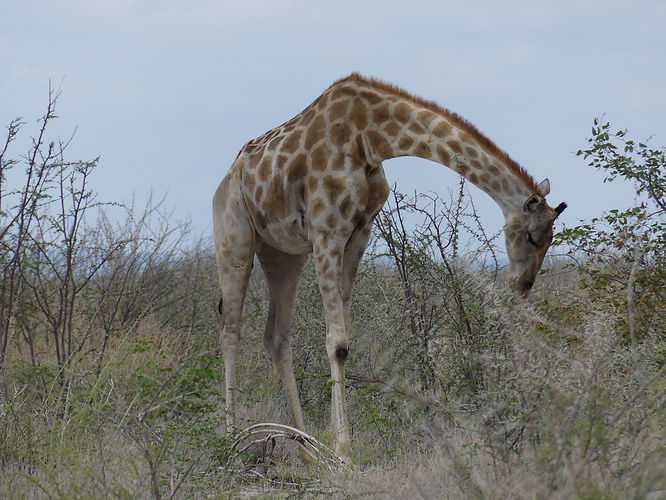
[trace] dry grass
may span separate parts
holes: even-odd
[[[211,243],[201,240],[187,248],[191,227],[173,220],[161,204],[149,202],[143,212],[124,207],[125,223],[115,223],[101,211],[94,226],[79,225],[95,204],[85,181],[97,162],[63,162],[63,143],[50,143],[43,134],[53,118],[58,92],[50,92],[48,111],[26,160],[28,176],[23,193],[8,190],[21,199],[6,219],[0,267],[6,279],[0,288],[0,498],[4,500],[249,498],[402,499],[666,499],[666,346],[663,328],[663,223],[653,223],[643,240],[655,245],[648,259],[634,259],[638,252],[614,243],[627,232],[624,215],[605,217],[610,233],[587,226],[560,233],[593,257],[579,274],[550,258],[529,301],[517,301],[502,282],[495,235],[486,235],[462,182],[449,201],[428,195],[409,198],[396,193],[377,221],[378,233],[356,283],[347,375],[348,413],[353,446],[352,464],[343,470],[303,465],[291,440],[262,440],[241,454],[233,451],[234,438],[225,434],[222,372],[214,303],[218,288]],[[238,417],[244,429],[258,422],[291,423],[277,375],[261,344],[268,304],[262,275],[257,270],[250,281],[242,323],[243,353],[238,365]],[[330,369],[324,347],[325,320],[312,264],[308,265],[301,281],[294,329],[295,373],[310,433],[330,445]],[[19,119],[10,123],[2,157],[21,127]],[[415,216],[423,222],[410,229],[404,223]],[[639,209],[636,228],[646,231]],[[595,134],[603,139],[608,126],[602,125]],[[23,162],[4,159],[6,169]]]
[[[664,406],[666,402],[666,384],[663,377],[664,347],[657,339],[648,344],[626,345],[620,332],[613,331],[617,319],[612,311],[599,310],[576,291],[577,276],[559,269],[543,279],[543,286],[536,290],[531,303],[506,302],[504,289],[476,276],[477,287],[483,288],[489,331],[502,346],[488,342],[485,350],[466,354],[474,358],[484,385],[476,394],[455,391],[455,380],[443,379],[460,358],[458,340],[446,334],[432,342],[432,359],[438,368],[439,389],[424,394],[421,387],[398,375],[382,384],[350,384],[350,415],[369,411],[368,404],[374,404],[381,419],[357,421],[352,425],[356,462],[350,470],[307,476],[295,487],[276,488],[281,476],[266,475],[263,484],[271,488],[264,498],[295,497],[316,498],[666,498],[666,473],[661,465],[665,459]],[[357,346],[374,346],[375,373],[384,373],[396,353],[376,351],[382,331],[360,331]],[[293,473],[303,473],[298,464],[277,459]],[[326,424],[321,420],[316,431],[325,435]],[[261,418],[262,411],[252,411],[250,406],[251,419]],[[276,418],[289,421],[284,408]],[[397,348],[387,338],[386,351]],[[359,368],[352,365],[349,371],[358,373]]]
[[[431,340],[428,358],[435,368],[437,385],[425,390],[408,362],[413,354],[402,340],[408,334],[397,315],[395,281],[380,278],[387,271],[367,269],[360,281],[357,308],[364,318],[356,324],[349,367],[349,410],[355,456],[351,469],[335,471],[309,469],[300,462],[292,442],[278,442],[277,447],[233,459],[228,453],[230,442],[218,433],[222,415],[218,410],[221,367],[209,358],[214,339],[198,344],[149,315],[110,344],[100,373],[95,373],[96,363],[83,360],[72,368],[66,387],[50,372],[47,345],[40,347],[41,365],[34,368],[23,350],[13,350],[5,371],[1,412],[0,497],[10,499],[83,498],[426,498],[666,498],[664,410],[666,391],[662,367],[666,350],[659,341],[627,346],[613,326],[617,323],[613,311],[599,310],[575,291],[575,276],[558,272],[545,276],[529,304],[506,299],[505,289],[470,271],[467,275],[483,293],[482,315],[475,324],[485,343],[471,350],[452,326]],[[265,295],[257,278],[244,326],[245,348],[240,366],[240,418],[244,426],[263,421],[290,424],[290,417],[280,391],[279,380],[261,346]],[[317,287],[308,281],[302,288],[296,342],[299,384],[312,434],[327,440],[329,402],[326,388],[327,374],[320,315],[311,298]],[[463,378],[475,378],[474,391]]]

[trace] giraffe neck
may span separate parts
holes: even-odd
[[[425,158],[439,163],[455,171],[488,194],[500,207],[505,215],[512,211],[521,210],[525,201],[530,196],[538,191],[532,178],[526,175],[522,169],[468,124],[413,105],[401,107],[400,102],[390,106],[386,121],[382,123],[373,123],[366,135],[371,157],[375,162],[403,156],[411,156]]]
[[[331,88],[334,103],[336,94],[353,101],[349,117],[358,132],[363,132],[363,140],[369,161],[376,164],[388,159],[405,156],[414,156],[431,160],[451,168],[492,197],[505,214],[522,209],[524,202],[533,194],[540,194],[535,180],[472,125],[457,115],[441,108],[435,104],[412,96],[401,90],[374,80],[368,80],[358,75],[353,75],[347,79],[337,82]]]

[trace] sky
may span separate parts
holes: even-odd
[[[650,145],[656,148],[666,145],[666,2],[662,0],[502,0],[319,1],[306,0],[5,0],[0,10],[0,121],[3,131],[16,116],[24,119],[23,139],[10,151],[14,157],[24,154],[47,106],[49,85],[61,92],[50,138],[73,139],[66,153],[69,160],[101,159],[90,181],[100,200],[145,205],[149,195],[163,201],[176,220],[190,220],[196,233],[211,234],[211,196],[245,143],[298,114],[336,80],[354,71],[392,83],[464,116],[538,179],[550,179],[552,207],[565,200],[569,205],[557,225],[571,227],[611,209],[631,206],[635,201],[633,185],[625,182],[604,183],[604,176],[573,153],[585,147],[595,117],[603,117],[637,141],[651,138]],[[438,164],[419,159],[403,158],[384,162],[389,183],[405,193],[436,192],[446,200],[458,184],[458,175]],[[484,193],[472,186],[470,192],[488,234],[498,232],[504,223],[500,210]]]

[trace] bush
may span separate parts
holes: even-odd
[[[113,206],[116,215],[126,219],[115,223],[104,213],[111,205],[99,203],[89,186],[97,161],[70,161],[64,158],[68,143],[47,141],[46,137],[54,120],[59,92],[50,92],[47,112],[24,162],[26,168],[22,188],[7,187],[6,172],[22,162],[10,158],[10,147],[24,124],[19,118],[11,123],[0,157],[2,172],[0,187],[0,271],[3,277],[0,289],[0,465],[3,470],[0,492],[2,498],[90,497],[159,498],[167,491],[173,497],[196,476],[212,473],[229,452],[228,437],[217,435],[220,374],[214,308],[217,282],[210,242],[203,238],[186,247],[190,224],[171,222],[161,203],[149,204],[138,216],[133,207]]]
[[[666,157],[664,149],[650,149],[646,143],[637,143],[628,139],[626,130],[613,133],[610,123],[595,120],[588,148],[578,151],[577,155],[589,160],[589,165],[607,173],[606,182],[622,179],[636,183],[636,195],[645,199],[640,205],[623,210],[616,209],[577,227],[561,231],[555,243],[568,246],[570,255],[576,260],[581,277],[580,285],[595,303],[603,303],[610,308],[622,311],[619,326],[627,342],[641,341],[651,337],[663,338],[666,327],[666,223]]]
[[[645,202],[638,207],[611,213],[555,236],[578,262],[579,275],[554,258],[533,293],[534,302],[518,301],[500,278],[503,271],[495,238],[484,233],[463,184],[445,201],[433,195],[404,196],[396,192],[378,219],[374,241],[360,269],[352,305],[347,401],[354,453],[351,470],[304,469],[289,444],[276,446],[276,435],[256,442],[259,451],[235,454],[224,423],[215,305],[218,283],[210,240],[200,238],[189,244],[190,226],[173,221],[160,202],[142,210],[99,203],[89,185],[98,162],[66,162],[66,144],[46,142],[47,125],[54,121],[57,93],[51,93],[47,112],[25,162],[26,176],[22,187],[8,190],[3,173],[22,162],[9,158],[10,146],[22,127],[20,119],[11,123],[2,153],[0,335],[0,498],[230,498],[264,494],[263,498],[660,498],[666,490],[664,411],[666,407],[664,316],[664,154],[596,122],[589,148],[579,152],[612,178],[632,179]],[[238,364],[238,416],[242,426],[264,421],[291,422],[275,371],[262,345],[268,298],[260,270],[251,276],[242,324],[243,352]],[[313,435],[325,437],[329,424],[329,367],[324,345],[325,321],[312,261],[302,276],[294,328],[294,366],[305,413]]]

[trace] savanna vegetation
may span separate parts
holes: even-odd
[[[349,417],[354,451],[351,467],[340,470],[323,461],[318,468],[301,463],[293,441],[272,436],[235,446],[235,437],[224,434],[223,369],[217,346],[217,279],[211,242],[170,216],[163,201],[140,208],[101,203],[93,190],[97,161],[67,160],[67,143],[51,140],[58,94],[53,91],[27,154],[17,157],[12,147],[26,126],[19,118],[9,124],[0,153],[0,492],[0,499],[368,498],[647,498],[666,498],[666,162],[663,150],[636,143],[604,121],[595,121],[587,147],[577,153],[606,174],[609,181],[634,183],[640,204],[560,231],[529,301],[518,301],[504,283],[500,235],[484,233],[464,184],[443,198],[428,193],[409,197],[395,192],[377,221],[375,236],[360,272],[353,304],[354,321],[347,372]],[[261,344],[268,301],[261,273],[255,267],[243,317],[243,352],[239,362],[239,417],[242,429],[259,422],[291,423],[278,378]],[[313,268],[308,266],[301,281],[295,327],[296,376],[311,434],[326,444],[329,419],[329,368],[324,346],[324,317]]]

